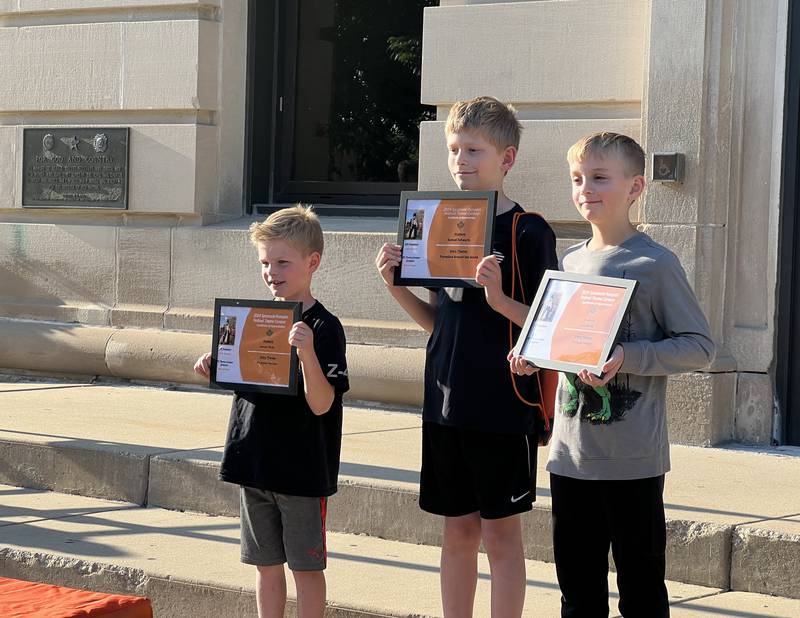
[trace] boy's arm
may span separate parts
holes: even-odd
[[[524,294],[526,301],[532,302],[544,273],[546,269],[558,270],[555,235],[551,228],[541,217],[528,215],[532,220],[526,221],[527,225],[519,232],[518,253],[518,262],[521,269],[522,279],[525,285]],[[528,314],[530,307],[507,296],[503,291],[501,268],[495,256],[487,256],[479,263],[476,273],[476,280],[485,288],[487,303],[496,311],[519,326],[523,326]],[[513,256],[505,256],[510,260]]]
[[[379,252],[375,262],[379,272],[390,293],[412,319],[421,327],[429,333],[432,333],[435,319],[436,301],[436,292],[431,292],[427,302],[419,298],[407,287],[393,286],[394,269],[400,265],[401,250],[399,245],[385,243]]]
[[[297,348],[298,358],[300,362],[304,385],[304,394],[309,407],[315,415],[321,415],[327,412],[332,406],[335,395],[334,387],[329,383],[322,369],[314,348],[314,334],[311,328],[305,323],[301,321],[294,324],[289,335],[289,343]]]
[[[711,363],[715,354],[715,347],[708,324],[677,257],[669,253],[657,261],[657,269],[653,286],[652,310],[655,318],[664,334],[664,339],[657,341],[641,340],[621,343],[624,353],[624,359],[619,371],[644,376],[666,375],[702,369]]]
[[[499,262],[495,255],[484,257],[478,265],[476,271],[476,281],[484,287],[487,302],[491,308],[519,326],[524,325],[530,307],[507,296],[502,289],[502,275]]]

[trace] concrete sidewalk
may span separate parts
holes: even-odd
[[[0,383],[0,483],[59,491],[92,497],[235,517],[238,506],[235,488],[215,479],[225,433],[230,395],[110,384],[28,382],[9,379]],[[665,497],[669,529],[668,545],[669,579],[716,589],[773,594],[800,599],[800,450],[787,448],[758,451],[741,448],[719,449],[673,446],[673,470],[667,477]],[[416,499],[420,455],[419,416],[412,412],[351,405],[346,408],[340,491],[331,502],[330,530],[346,533],[365,534],[404,543],[436,545],[440,542],[440,521],[419,511]],[[526,556],[535,561],[551,561],[548,476],[543,469],[547,450],[541,448],[536,509],[524,517]]]
[[[4,575],[31,580],[52,581],[71,586],[143,595],[152,599],[156,616],[204,618],[255,615],[254,569],[239,562],[237,518],[205,516],[28,489],[0,486],[0,570]],[[355,618],[374,616],[441,616],[438,582],[439,551],[434,547],[381,540],[369,536],[329,533],[329,563],[327,574],[330,607],[328,617]],[[800,601],[747,593],[725,593],[717,589],[668,581],[672,615],[678,618],[697,618],[714,615],[760,618],[787,618],[800,615]],[[553,565],[528,560],[525,616],[558,616],[560,599]],[[480,557],[475,615],[488,615],[490,588],[488,563],[484,555]],[[618,597],[612,576],[611,597],[613,608]],[[288,580],[289,596],[295,596],[292,578]]]

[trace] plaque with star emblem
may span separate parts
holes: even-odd
[[[228,390],[262,392],[295,395],[297,391],[298,361],[296,348],[289,344],[288,337],[293,324],[301,320],[301,302],[234,299],[215,299],[214,320],[213,324],[210,386]]]
[[[447,287],[480,287],[475,278],[477,265],[484,256],[491,255],[497,196],[497,192],[465,191],[448,191],[444,192],[418,191],[401,193],[397,243],[401,248],[402,256],[400,266],[395,269],[394,284],[404,286]]]
[[[23,129],[22,196],[23,207],[70,208],[103,208],[126,209],[128,198],[130,129],[126,128],[53,127]]]

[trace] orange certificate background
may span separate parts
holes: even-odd
[[[488,204],[486,200],[442,200],[436,210],[427,233],[427,259],[429,272],[432,277],[465,278],[474,278],[477,265],[483,256]]]
[[[251,308],[245,322],[239,347],[239,365],[242,379],[247,382],[281,386],[289,386],[291,366],[291,347],[288,341],[289,332],[293,323],[293,310],[287,309]]]
[[[625,288],[610,287],[593,284],[581,284],[569,301],[555,328],[551,344],[550,358],[557,361],[577,363],[588,365],[600,364],[602,351],[611,330],[615,315],[623,301],[626,292]]]

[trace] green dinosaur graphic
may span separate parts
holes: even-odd
[[[632,408],[642,393],[630,389],[627,383],[620,384],[616,378],[606,386],[594,387],[585,384],[573,373],[564,373],[565,378],[562,388],[566,393],[566,397],[562,395],[560,412],[565,415],[571,417],[579,412],[581,421],[597,424],[609,424],[622,419],[627,411]]]

